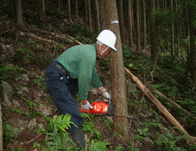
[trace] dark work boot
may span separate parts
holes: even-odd
[[[81,127],[78,128],[76,128],[72,133],[71,131],[72,138],[74,142],[77,146],[77,148],[81,148],[79,149],[85,148],[85,143],[84,134]]]

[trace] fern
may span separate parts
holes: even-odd
[[[91,142],[91,146],[90,151],[107,151],[107,149],[108,151],[107,146],[111,144],[107,142],[103,142],[101,141],[95,142],[93,139]]]
[[[23,101],[24,101],[28,104],[31,109],[32,109],[33,106],[37,107],[39,106],[35,103],[34,103],[27,99],[23,97],[22,96]]]
[[[0,79],[3,80],[4,80],[16,77],[17,76],[18,76],[20,75],[16,73],[18,72],[23,72],[23,71],[27,72],[27,71],[21,68],[8,66],[9,65],[0,65]]]

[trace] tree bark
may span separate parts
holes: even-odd
[[[106,28],[105,14],[105,9],[104,8],[105,4],[104,0],[99,0],[99,7],[100,5],[99,10],[100,14],[99,12],[100,16],[100,29],[102,30]]]
[[[111,52],[110,57],[110,69],[111,77],[112,89],[112,93],[113,103],[116,104],[117,108],[116,109],[116,114],[119,115],[127,116],[128,115],[127,104],[126,95],[125,76],[123,67],[124,67],[123,59],[121,42],[120,33],[119,24],[109,24],[108,29],[109,29],[114,32],[117,38],[116,46],[117,50],[117,52],[113,51]],[[116,0],[105,0],[105,8],[106,20],[110,21],[117,20],[118,20],[117,8],[116,4]],[[120,126],[121,127],[116,126],[115,129],[119,132],[126,142],[131,139],[128,138],[129,134],[128,127],[128,123],[127,118],[124,118],[116,117],[113,119],[115,124]]]
[[[121,37],[122,43],[126,43],[125,32],[124,20],[123,9],[123,1],[121,0],[117,0],[117,11],[118,9],[117,13],[118,11],[119,21],[120,27]]]
[[[137,21],[137,50],[139,53],[140,49],[140,24],[139,19],[140,21],[139,15],[140,17],[139,12],[139,0],[136,0],[136,13],[137,19],[136,17]]]
[[[75,0],[75,16],[77,20],[79,18],[78,11],[78,2],[79,1]]]
[[[45,12],[45,4],[44,0],[35,0],[35,1],[36,15],[35,13],[38,22],[41,21],[46,17]]]
[[[88,19],[89,23],[89,27],[92,32],[92,23],[91,10],[91,0],[88,0],[88,15],[89,21]]]
[[[171,57],[174,58],[174,29],[173,18],[172,16],[171,25]],[[173,0],[170,0],[170,7],[172,12],[173,12]],[[174,13],[172,13],[172,14],[173,14]]]
[[[133,22],[132,18],[133,20],[132,16],[132,0],[128,0],[128,18],[129,32],[128,31],[129,35],[129,39],[128,37],[129,43],[129,45],[132,49],[133,45],[133,25],[132,27],[133,23]]]
[[[146,29],[146,12],[145,5],[146,7],[145,2],[145,0],[143,0],[143,22],[144,26],[143,24],[144,32],[143,30],[144,34],[144,43],[143,47],[145,48],[143,48],[146,53],[147,40]]]
[[[71,15],[71,5],[70,0],[66,1],[68,2],[68,7],[67,5],[68,9],[67,7],[68,15],[68,21],[71,23],[73,23]]]
[[[180,36],[179,32],[180,34],[179,29],[179,17],[178,12],[179,14],[178,7],[178,0],[175,0],[176,6],[176,17],[177,15],[176,20],[176,29],[177,43],[177,56],[180,57],[180,41],[179,34]]]
[[[150,0],[151,4],[150,5],[151,12],[150,10],[150,26],[151,42],[151,60],[154,62],[156,62],[157,56],[157,50],[156,35],[156,31],[155,16],[155,0]]]
[[[100,19],[99,8],[99,4],[98,0],[95,0],[95,12],[96,24],[96,28],[99,33],[100,31]]]
[[[16,14],[17,12],[16,18],[16,22],[18,26],[23,26],[24,25],[23,22],[22,7],[21,0],[16,0]]]
[[[60,11],[61,9],[61,0],[57,0],[57,5],[59,6],[57,6]]]
[[[85,2],[85,20],[88,21],[88,0],[84,0]]]
[[[3,134],[2,121],[2,111],[1,106],[2,102],[1,101],[1,97],[0,99],[0,151],[3,151]],[[0,80],[0,82],[1,82],[1,81]],[[1,88],[0,87],[0,89],[1,89]]]
[[[194,21],[194,15],[193,6],[190,6],[190,3],[188,7],[189,21],[190,37],[190,70],[191,76],[194,82],[194,86],[196,86],[196,59],[195,61],[196,57],[195,42],[195,36]]]

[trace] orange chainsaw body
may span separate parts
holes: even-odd
[[[83,112],[93,114],[105,114],[107,112],[108,108],[108,104],[103,101],[100,102],[96,101],[97,102],[92,102],[91,104],[93,107],[93,109],[85,110],[81,109],[81,107],[79,108],[81,112]]]

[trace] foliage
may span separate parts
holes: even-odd
[[[74,144],[73,140],[69,137],[69,133],[66,132],[66,128],[67,130],[70,126],[70,124],[74,124],[74,123],[70,121],[71,117],[72,116],[67,114],[65,115],[59,115],[54,121],[51,117],[49,120],[50,125],[47,127],[46,138],[46,144],[47,148],[44,150],[51,150],[56,151],[60,149],[64,150],[65,149],[67,150],[75,148],[72,146],[69,146],[66,144],[71,143],[73,145],[75,145]]]
[[[9,144],[12,140],[13,138],[14,140],[15,136],[12,130],[12,126],[5,121],[4,123],[3,121],[3,126],[2,124],[3,130],[4,144]]]
[[[1,80],[5,80],[16,77],[16,76],[20,76],[21,75],[17,72],[28,72],[26,70],[18,67],[13,67],[8,65],[4,65],[0,64],[0,78]]]
[[[49,12],[49,14],[57,18],[61,19],[65,17],[65,12],[64,12],[59,9],[56,8],[54,9],[53,10]]]
[[[109,143],[100,141],[96,142],[95,140],[92,140],[91,143],[90,151],[96,151],[100,150],[103,151],[107,151],[107,146],[110,145]]]
[[[37,107],[39,106],[35,103],[34,103],[27,99],[23,97],[22,96],[23,101],[24,101],[28,104],[31,109],[32,109],[33,106]]]

